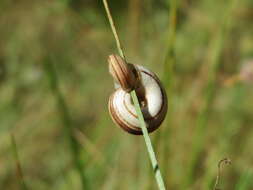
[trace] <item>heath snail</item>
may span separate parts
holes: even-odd
[[[160,81],[156,75],[152,72],[142,66],[130,64],[125,62],[124,59],[117,55],[110,55],[108,59],[109,65],[109,72],[113,77],[115,81],[115,85],[116,91],[110,96],[109,101],[109,111],[112,118],[114,122],[126,131],[132,134],[141,135],[142,133],[141,126],[140,128],[138,117],[136,113],[134,105],[131,98],[130,91],[134,89],[138,97],[143,115],[145,120],[148,132],[151,132],[155,130],[160,126],[166,115],[167,111],[167,98],[166,93]]]

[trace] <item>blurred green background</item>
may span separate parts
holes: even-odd
[[[113,81],[108,72],[107,56],[118,51],[101,1],[85,0],[1,0],[0,5],[0,151],[0,189],[34,189],[39,190],[58,189],[145,190],[157,189],[143,138],[126,133],[114,124],[110,118],[107,107],[108,98],[113,91]],[[167,118],[160,128],[154,132],[151,136],[160,166],[167,188],[175,190],[192,189],[213,189],[219,160],[226,158],[232,159],[232,166],[223,166],[219,187],[225,190],[253,190],[253,87],[252,70],[248,81],[243,78],[242,67],[253,58],[253,0],[247,0],[127,0],[108,0],[127,57],[127,61],[145,66],[155,72],[161,78],[168,94],[169,105]],[[23,178],[16,166],[17,162],[22,168]],[[14,135],[17,147],[11,141],[10,134]]]

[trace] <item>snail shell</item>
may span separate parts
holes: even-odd
[[[120,56],[116,55],[110,55],[108,59],[109,65],[109,71],[110,73],[113,77],[116,82],[116,83],[120,85],[122,89],[128,92],[132,91],[137,85],[137,81],[139,81],[135,79],[139,77],[137,77],[137,74],[134,69],[135,69],[132,64],[129,64],[124,61]]]
[[[139,74],[135,75],[135,82],[130,83],[129,88],[130,90],[134,85],[140,104],[141,108],[147,128],[148,132],[151,132],[155,130],[160,126],[166,115],[167,111],[167,98],[166,93],[159,79],[154,73],[143,67],[138,65],[132,65],[134,69]],[[129,92],[124,88],[120,85],[113,94],[109,97],[109,112],[115,123],[119,125],[123,129],[131,134],[140,135],[142,134],[142,132],[136,111]]]

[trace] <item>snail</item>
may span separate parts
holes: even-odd
[[[108,59],[109,67],[109,71],[115,81],[115,85],[116,91],[110,96],[108,105],[110,114],[114,122],[123,129],[129,133],[136,135],[142,135],[142,132],[134,105],[131,98],[130,91],[135,90],[138,98],[147,128],[148,132],[152,132],[158,128],[161,124],[166,116],[167,110],[167,96],[165,91],[159,79],[155,74],[144,67],[143,66],[126,63],[124,59],[117,55],[110,55]]]

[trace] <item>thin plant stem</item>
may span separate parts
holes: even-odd
[[[111,26],[111,29],[113,33],[116,43],[120,56],[124,58],[125,59],[126,59],[124,54],[123,50],[119,37],[117,33],[116,27],[115,27],[113,19],[111,14],[110,9],[108,5],[107,0],[103,0],[103,2],[107,15],[109,21]]]
[[[170,4],[169,12],[169,16],[168,35],[168,39],[167,44],[168,42],[167,53],[165,59],[164,66],[164,70],[163,81],[165,85],[166,93],[170,95],[170,101],[168,101],[168,105],[169,109],[168,111],[168,115],[164,122],[166,126],[171,126],[173,118],[173,114],[174,110],[173,105],[174,91],[173,87],[174,75],[174,66],[176,61],[175,52],[176,33],[177,21],[177,12],[178,2],[175,0],[169,0],[169,6]],[[162,134],[162,138],[160,138],[164,141],[162,144],[163,146],[163,166],[165,169],[165,178],[169,177],[169,172],[168,161],[170,156],[169,151],[169,143],[166,143],[166,141],[171,138],[169,137],[170,133],[170,127],[167,127],[165,132]]]
[[[231,164],[231,160],[227,158],[223,158],[225,159],[220,160],[218,164],[218,172],[216,178],[215,184],[213,190],[219,190],[218,186],[220,181],[221,173],[221,167],[223,163],[227,165],[227,164]]]
[[[158,164],[155,154],[155,153],[152,146],[151,140],[148,133],[144,119],[138,100],[137,96],[135,91],[132,91],[131,94],[135,107],[140,123],[140,125],[142,129],[143,135],[147,148],[151,162],[153,169],[157,182],[158,186],[160,190],[165,190],[165,187]]]
[[[21,190],[28,190],[27,186],[25,182],[23,172],[22,170],[20,161],[17,149],[17,146],[14,135],[11,132],[10,136],[11,144],[13,152],[14,157],[16,164],[16,169],[17,175],[20,181]]]
[[[86,178],[84,174],[83,165],[82,161],[80,158],[80,153],[81,149],[74,135],[74,128],[72,123],[72,119],[69,112],[69,109],[59,88],[59,83],[57,74],[55,68],[53,64],[49,59],[45,64],[45,69],[48,75],[49,80],[51,88],[56,100],[58,110],[61,116],[61,120],[62,120],[64,126],[64,130],[65,134],[68,139],[70,148],[72,152],[72,158],[75,165],[76,169],[79,174],[82,187],[83,190],[88,189],[88,186]]]
[[[145,142],[147,149],[151,162],[152,166],[155,176],[159,190],[164,190],[166,189],[164,183],[158,164],[155,154],[152,144],[152,143],[147,130],[146,125],[140,106],[135,90],[134,89],[131,93],[132,101],[133,99],[134,104],[138,117],[142,131]],[[112,31],[114,35],[118,50],[120,55],[125,59],[125,58],[120,41],[118,36],[117,31],[112,18],[109,7],[107,1],[108,0],[103,0],[104,5],[111,27]]]

